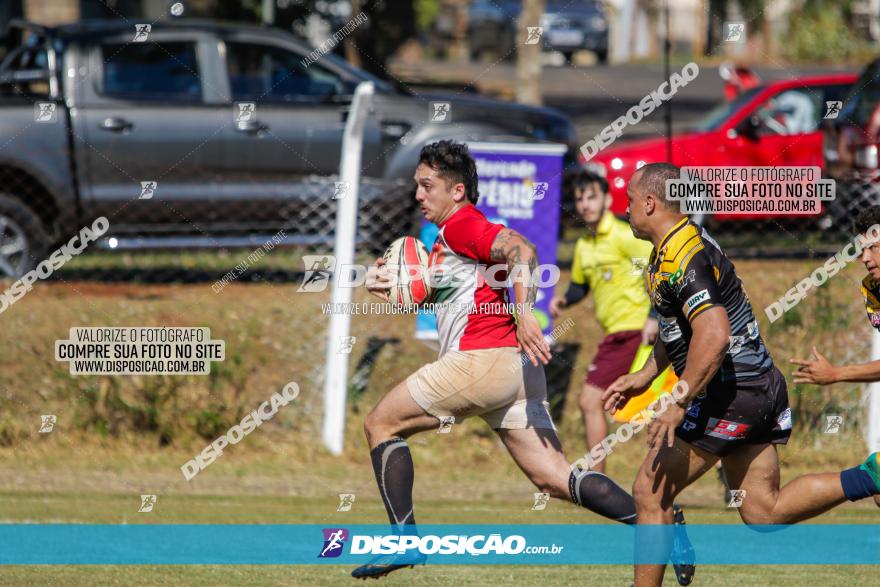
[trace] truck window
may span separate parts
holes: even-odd
[[[5,59],[2,70],[5,74],[24,73],[30,73],[32,78],[25,80],[0,84],[0,93],[11,95],[45,98],[49,96],[49,79],[48,54],[44,45],[40,43],[31,46],[21,47],[9,54]]]
[[[202,101],[202,93],[195,44],[186,42],[170,42],[156,43],[109,44],[102,46],[103,64],[103,94],[111,97],[129,100],[158,101],[169,101],[195,103]]]
[[[228,42],[226,51],[230,85],[233,100],[270,101],[291,102],[316,101],[336,93],[340,86],[340,80],[333,74],[314,64],[304,67],[302,63],[303,57],[298,54],[277,47],[248,43]]]
[[[734,115],[744,106],[753,99],[755,95],[764,89],[763,85],[747,90],[731,101],[726,101],[716,106],[705,115],[698,122],[693,125],[691,129],[696,132],[708,132],[716,130],[722,126],[730,117]]]
[[[794,89],[784,91],[772,97],[755,112],[759,122],[758,131],[759,136],[778,135],[787,136],[810,133],[817,129],[821,115],[824,110],[824,103],[820,109],[821,91]]]

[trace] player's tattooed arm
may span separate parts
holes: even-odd
[[[491,261],[506,262],[513,286],[517,318],[517,339],[519,348],[536,367],[540,363],[546,364],[551,358],[549,346],[543,336],[541,328],[532,310],[537,297],[537,284],[533,277],[536,273],[538,263],[536,249],[534,245],[517,232],[504,227],[496,236],[490,250]]]
[[[508,268],[508,273],[516,285],[517,281],[525,286],[525,295],[523,300],[517,299],[516,302],[532,305],[537,301],[537,286],[534,277],[537,271],[538,263],[537,253],[535,245],[514,230],[505,227],[498,233],[490,249],[490,255],[493,261],[506,261]],[[517,286],[514,284],[514,291],[517,292]]]
[[[518,233],[510,229],[504,228],[496,235],[490,249],[490,255],[493,261],[503,261],[507,259],[507,251],[514,236],[518,236]]]

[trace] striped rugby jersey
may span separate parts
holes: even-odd
[[[758,330],[758,325],[748,297],[732,263],[706,231],[683,218],[666,235],[652,252],[646,275],[648,290],[660,320],[660,338],[677,376],[681,376],[684,370],[690,341],[692,336],[691,321],[711,307],[720,306],[726,310],[730,324],[731,338],[727,354],[718,372],[709,384],[753,379],[767,372],[774,364]]]
[[[880,280],[875,280],[869,275],[864,278],[861,287],[861,291],[864,298],[868,318],[872,326],[880,331]]]
[[[509,301],[507,287],[492,288],[486,282],[478,267],[491,267],[500,263],[491,259],[490,251],[495,238],[505,226],[489,222],[481,211],[469,203],[439,225],[440,230],[429,257],[429,266],[434,274],[449,276],[435,286],[431,301],[440,305],[435,306],[441,356],[451,349],[460,351],[518,346],[514,318],[504,305]],[[502,270],[491,276],[499,283],[505,283],[508,271]]]

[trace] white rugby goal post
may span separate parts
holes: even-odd
[[[358,196],[365,120],[368,116],[374,90],[373,82],[362,82],[356,88],[344,130],[339,176],[342,183],[343,194],[338,203],[335,230],[334,254],[336,262],[331,283],[331,309],[351,303],[352,289],[336,287],[338,268],[349,266],[353,264],[358,215]],[[324,414],[322,436],[325,445],[334,456],[341,454],[343,447],[349,363],[349,354],[339,352],[340,342],[350,334],[350,314],[331,312],[327,337],[324,382]]]

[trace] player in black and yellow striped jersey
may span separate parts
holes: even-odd
[[[696,317],[712,307],[721,306],[727,311],[731,334],[734,344],[710,384],[753,379],[772,369],[772,361],[759,333],[758,326],[746,293],[732,263],[705,230],[691,223],[684,216],[669,231],[652,253],[646,275],[649,290],[656,310],[661,318],[661,334],[667,354],[677,373],[684,372],[691,333],[690,325]]]
[[[680,178],[680,169],[670,164],[660,163],[645,165],[634,173],[627,188],[629,221],[634,234],[655,244],[646,278],[654,307],[660,316],[660,336],[644,369],[614,381],[603,394],[606,409],[617,410],[642,391],[670,362],[688,393],[672,402],[661,403],[648,427],[649,452],[633,484],[638,526],[673,523],[672,503],[677,495],[721,460],[731,487],[743,492],[738,510],[745,524],[790,524],[806,520],[845,502],[880,494],[880,472],[875,452],[863,465],[840,472],[804,475],[781,487],[777,444],[785,444],[791,432],[792,422],[785,379],[775,366],[760,336],[750,302],[732,264],[706,230],[689,222],[675,201],[666,198],[666,183]],[[636,585],[661,585],[665,565],[636,564]],[[668,548],[672,543],[665,538],[653,548]]]

